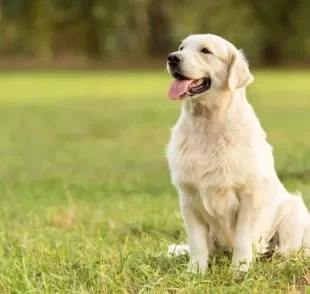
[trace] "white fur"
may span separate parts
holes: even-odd
[[[246,61],[241,51],[237,50],[231,43],[217,36],[209,34],[207,35],[191,35],[183,41],[183,50],[177,52],[181,57],[180,69],[184,76],[195,79],[210,75],[212,82],[211,88],[202,94],[183,99],[181,115],[172,130],[171,138],[167,150],[167,156],[173,185],[178,189],[181,210],[187,232],[189,249],[178,244],[168,250],[180,255],[186,251],[190,252],[190,270],[199,270],[203,272],[207,269],[208,257],[214,254],[219,246],[233,251],[233,267],[247,272],[256,253],[263,253],[267,251],[271,238],[277,236],[278,251],[287,255],[310,243],[310,217],[301,197],[288,193],[278,178],[275,170],[272,149],[266,139],[266,135],[246,97],[245,87],[253,81]],[[208,47],[214,54],[204,54],[200,51],[202,47]],[[309,247],[305,252],[310,255]]]

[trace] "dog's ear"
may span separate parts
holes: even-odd
[[[236,52],[232,54],[228,77],[228,87],[231,92],[235,90],[246,86],[253,82],[254,78],[250,72],[247,61],[244,56],[242,52],[243,51],[236,50]]]

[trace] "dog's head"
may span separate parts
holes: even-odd
[[[191,35],[184,40],[180,46],[178,51],[171,53],[168,57],[167,66],[168,72],[176,79],[170,87],[168,95],[171,99],[190,98],[195,98],[207,96],[215,91],[229,91],[233,92],[237,89],[245,87],[251,83],[254,79],[249,70],[247,62],[242,52],[236,49],[236,47],[222,38],[211,34],[205,34],[201,35]]]

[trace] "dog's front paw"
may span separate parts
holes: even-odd
[[[168,248],[167,257],[170,258],[178,256],[182,256],[190,253],[190,249],[188,245],[186,244],[182,245],[172,244],[173,245],[169,245]]]

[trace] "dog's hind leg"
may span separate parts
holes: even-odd
[[[280,213],[283,217],[280,223],[278,228],[279,242],[279,252],[285,256],[290,256],[290,254],[298,251],[304,247],[302,246],[309,246],[310,244],[305,244],[310,242],[310,220],[309,214],[305,205],[301,197],[293,195],[282,204],[282,206],[280,209]],[[309,248],[308,251],[309,254]]]
[[[310,256],[310,214],[308,217],[308,224],[305,231],[303,238],[303,244],[305,252],[307,256]]]

